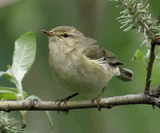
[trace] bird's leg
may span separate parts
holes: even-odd
[[[92,103],[96,100],[99,112],[101,109],[100,104],[99,103],[106,88],[107,87],[104,87],[101,92],[98,96],[92,99]]]
[[[65,98],[61,99],[57,99],[55,102],[55,103],[58,102],[60,102],[58,104],[58,108],[60,108],[60,104],[63,102],[66,104],[67,101],[74,97],[78,95],[80,93],[75,93]],[[59,113],[59,112],[58,111],[58,113]]]

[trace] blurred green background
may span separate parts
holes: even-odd
[[[51,101],[63,98],[73,93],[66,90],[59,86],[54,79],[48,65],[48,39],[46,35],[41,32],[42,29],[49,30],[57,26],[66,25],[74,26],[86,35],[86,36],[97,39],[101,45],[116,54],[118,59],[121,61],[126,62],[126,67],[134,71],[134,82],[122,82],[115,78],[111,80],[103,96],[104,97],[108,97],[121,95],[141,93],[144,89],[145,84],[146,70],[141,62],[134,62],[131,60],[133,55],[137,49],[143,50],[144,54],[146,50],[145,46],[139,47],[143,39],[141,34],[137,34],[136,30],[124,33],[119,29],[120,25],[116,19],[119,15],[121,8],[116,8],[116,3],[105,0],[36,0],[24,0],[22,1],[6,7],[0,8],[0,71],[4,71],[7,70],[7,65],[12,63],[12,58],[14,47],[14,41],[21,35],[29,31],[33,31],[35,34],[37,42],[37,49],[36,58],[32,67],[26,75],[23,81],[23,89],[30,95],[34,94],[38,96],[42,99]],[[156,133],[160,132],[159,124],[160,122],[160,110],[157,108],[152,110],[152,106],[142,105],[131,105],[127,106],[121,106],[110,109],[103,109],[99,112],[97,109],[77,110],[70,111],[66,116],[62,111],[59,115],[57,112],[50,111],[53,122],[53,129],[49,131],[47,129],[49,125],[45,113],[42,111],[32,111],[27,113],[26,121],[27,123],[27,133],[83,133],[95,133],[99,132],[104,133],[136,133],[134,132]],[[160,63],[155,60],[152,79],[152,88],[157,87],[160,83],[160,68],[159,70]],[[160,1],[156,0],[149,0],[150,6],[150,11],[153,15],[151,16],[155,19],[157,18],[160,12]],[[0,79],[0,85],[3,86],[14,87],[5,77]],[[80,95],[73,99],[74,100],[91,99],[96,96],[88,95]],[[20,119],[19,112],[11,112],[11,116],[17,116],[18,121]]]

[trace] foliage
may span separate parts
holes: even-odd
[[[33,33],[34,32],[29,32],[19,37],[15,42],[15,49],[13,57],[13,61],[12,66],[9,66],[8,64],[8,70],[5,72],[0,72],[0,76],[1,76],[5,75],[8,79],[10,82],[14,83],[17,88],[17,95],[22,98],[20,99],[22,100],[27,96],[22,94],[23,93],[22,80],[27,72],[31,66],[35,58],[36,48],[36,42],[35,37]],[[7,90],[9,89],[5,87],[1,87],[0,92],[4,91],[3,92],[4,95],[5,91],[6,91],[5,97],[3,94],[4,97],[1,97],[2,100],[2,98],[7,99],[7,97],[6,96],[11,94],[12,92],[13,94],[13,99],[15,99],[15,89],[11,88],[13,89]],[[9,98],[12,99],[12,97]],[[10,90],[10,94],[9,92]]]
[[[113,1],[118,2],[119,5],[116,7],[121,7],[125,8],[125,10],[119,13],[123,15],[116,19],[120,19],[119,21],[122,26],[120,28],[128,27],[123,30],[125,32],[126,32],[132,29],[138,29],[138,32],[143,33],[144,37],[144,39],[141,45],[141,46],[146,43],[148,47],[151,41],[155,41],[160,35],[160,31],[159,20],[154,20],[152,19],[152,15],[148,13],[149,5],[148,3],[147,5],[147,1],[143,3],[143,1],[141,0],[141,2],[139,3],[135,1],[137,0],[110,0]]]
[[[144,2],[141,0],[141,2],[136,2],[136,0],[111,0],[109,1],[114,1],[118,3],[119,5],[116,7],[121,7],[126,9],[121,12],[120,11],[121,16],[117,18],[122,26],[119,28],[124,28],[125,26],[124,32],[130,31],[132,29],[138,29],[138,33],[143,33],[144,39],[141,45],[146,44],[148,50],[147,51],[146,55],[145,55],[139,50],[136,51],[132,59],[134,61],[139,61],[143,62],[145,67],[147,67],[149,62],[150,52],[150,45],[151,43],[156,41],[156,39],[158,39],[160,35],[160,27],[159,25],[160,21],[158,17],[158,20],[153,20],[151,16],[152,16],[149,12],[149,5],[147,2],[147,0]],[[159,46],[157,46],[156,55],[160,50],[159,51]],[[160,59],[157,55],[156,58],[156,59]]]
[[[27,100],[36,99],[40,100],[40,98],[36,96],[31,96],[27,97],[27,93],[23,91],[22,81],[25,75],[28,71],[29,69],[32,65],[35,58],[36,50],[36,41],[33,32],[28,32],[18,38],[15,42],[15,48],[13,57],[13,61],[12,66],[9,66],[8,64],[8,69],[6,72],[0,71],[0,76],[1,78],[4,74],[8,79],[9,81],[15,84],[16,88],[6,87],[0,87],[0,99],[7,100]],[[5,116],[3,120],[1,120],[3,124],[4,126],[5,124],[5,129],[9,131],[9,130],[13,130],[13,129],[6,128],[10,126],[10,125],[14,125],[13,119],[12,122],[6,121],[10,123],[5,123],[6,117],[9,121],[8,117]],[[50,126],[50,130],[52,127],[52,121],[49,112],[46,111],[47,117],[49,120]],[[26,114],[26,112],[22,111],[20,111],[22,117],[22,121],[25,121],[23,120]],[[13,128],[16,130],[17,130],[17,128]],[[14,132],[16,131],[12,131]],[[23,126],[23,123],[22,124]]]
[[[25,130],[20,128],[17,128],[16,125],[18,123],[17,120],[16,122],[14,118],[10,118],[8,117],[8,113],[3,113],[5,112],[1,111],[0,116],[0,129],[1,133],[25,133]]]

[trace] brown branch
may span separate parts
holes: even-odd
[[[42,111],[46,110],[59,111],[64,111],[68,112],[69,110],[78,109],[84,109],[93,108],[97,108],[97,104],[96,101],[92,103],[92,101],[91,100],[79,101],[68,101],[67,100],[66,105],[63,101],[60,105],[58,109],[58,102],[46,101],[28,100],[23,100],[21,101],[1,101],[0,104],[0,110],[10,112],[8,111],[26,110],[37,110]],[[108,98],[102,98],[99,104],[100,104],[101,108],[107,108],[109,109],[115,106],[127,105],[140,104],[145,104],[152,105],[155,103],[151,102],[150,98],[146,97],[144,93],[140,93],[142,94],[133,94],[121,96],[117,96]]]
[[[156,45],[159,45],[160,43],[160,37],[159,37],[157,38],[155,39],[157,40],[152,41],[151,46],[151,50],[150,59],[148,64],[147,71],[146,83],[144,92],[147,94],[149,94],[150,85],[151,81],[152,71],[153,65],[155,58],[155,49]],[[159,14],[158,18],[157,21],[158,19],[157,25],[159,25],[160,21],[160,14]]]
[[[150,86],[151,80],[152,71],[153,65],[155,58],[155,48],[156,44],[154,43],[152,43],[151,46],[151,51],[149,63],[147,68],[147,72],[146,83],[144,92],[147,93],[149,93]]]

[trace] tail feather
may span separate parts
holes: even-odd
[[[132,80],[133,73],[134,72],[130,70],[125,68],[119,68],[120,72],[120,75],[116,76],[118,78],[124,81],[132,81],[133,79]]]

